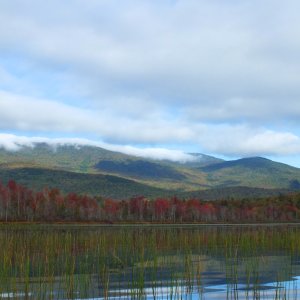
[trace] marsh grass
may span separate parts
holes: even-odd
[[[221,285],[226,286],[223,298],[234,299],[259,299],[296,299],[299,287],[291,280],[293,276],[299,275],[300,228],[295,226],[279,227],[200,227],[195,228],[175,227],[141,227],[135,228],[113,227],[47,226],[30,225],[25,226],[11,225],[3,225],[0,229],[0,299],[108,299],[114,297],[128,299],[160,299],[164,296],[169,299],[184,299],[190,295],[197,299],[204,299],[210,288]],[[271,281],[276,283],[273,287],[266,288]],[[291,282],[282,286],[285,281]]]

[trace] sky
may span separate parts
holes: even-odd
[[[230,159],[254,156],[263,156],[300,167],[300,20],[299,16],[300,2],[296,0],[159,0],[72,0],[66,1],[0,0],[0,145],[12,145],[39,140],[96,144],[128,153],[139,153],[149,157],[164,158],[170,154],[174,159],[183,159],[185,152],[200,152]]]

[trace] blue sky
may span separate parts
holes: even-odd
[[[300,106],[300,36],[299,1],[259,0],[205,0],[157,1],[73,0],[67,1],[5,0],[0,2],[0,145],[25,137],[29,141],[32,137],[91,140],[122,150],[148,148],[147,155],[165,153],[165,148],[191,152],[201,152],[228,158],[264,156],[300,167],[300,132],[299,128]]]

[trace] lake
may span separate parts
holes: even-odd
[[[295,225],[209,226],[202,225],[180,226],[150,226],[138,225],[134,226],[60,225],[43,225],[0,225],[0,299],[209,299],[300,299],[300,227]]]

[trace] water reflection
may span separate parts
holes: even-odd
[[[61,227],[27,226],[1,226],[0,234],[0,299],[7,299],[217,299],[296,299],[299,294],[300,266],[300,227],[295,226],[225,227],[144,227],[132,228],[116,227],[112,228],[67,226]]]

